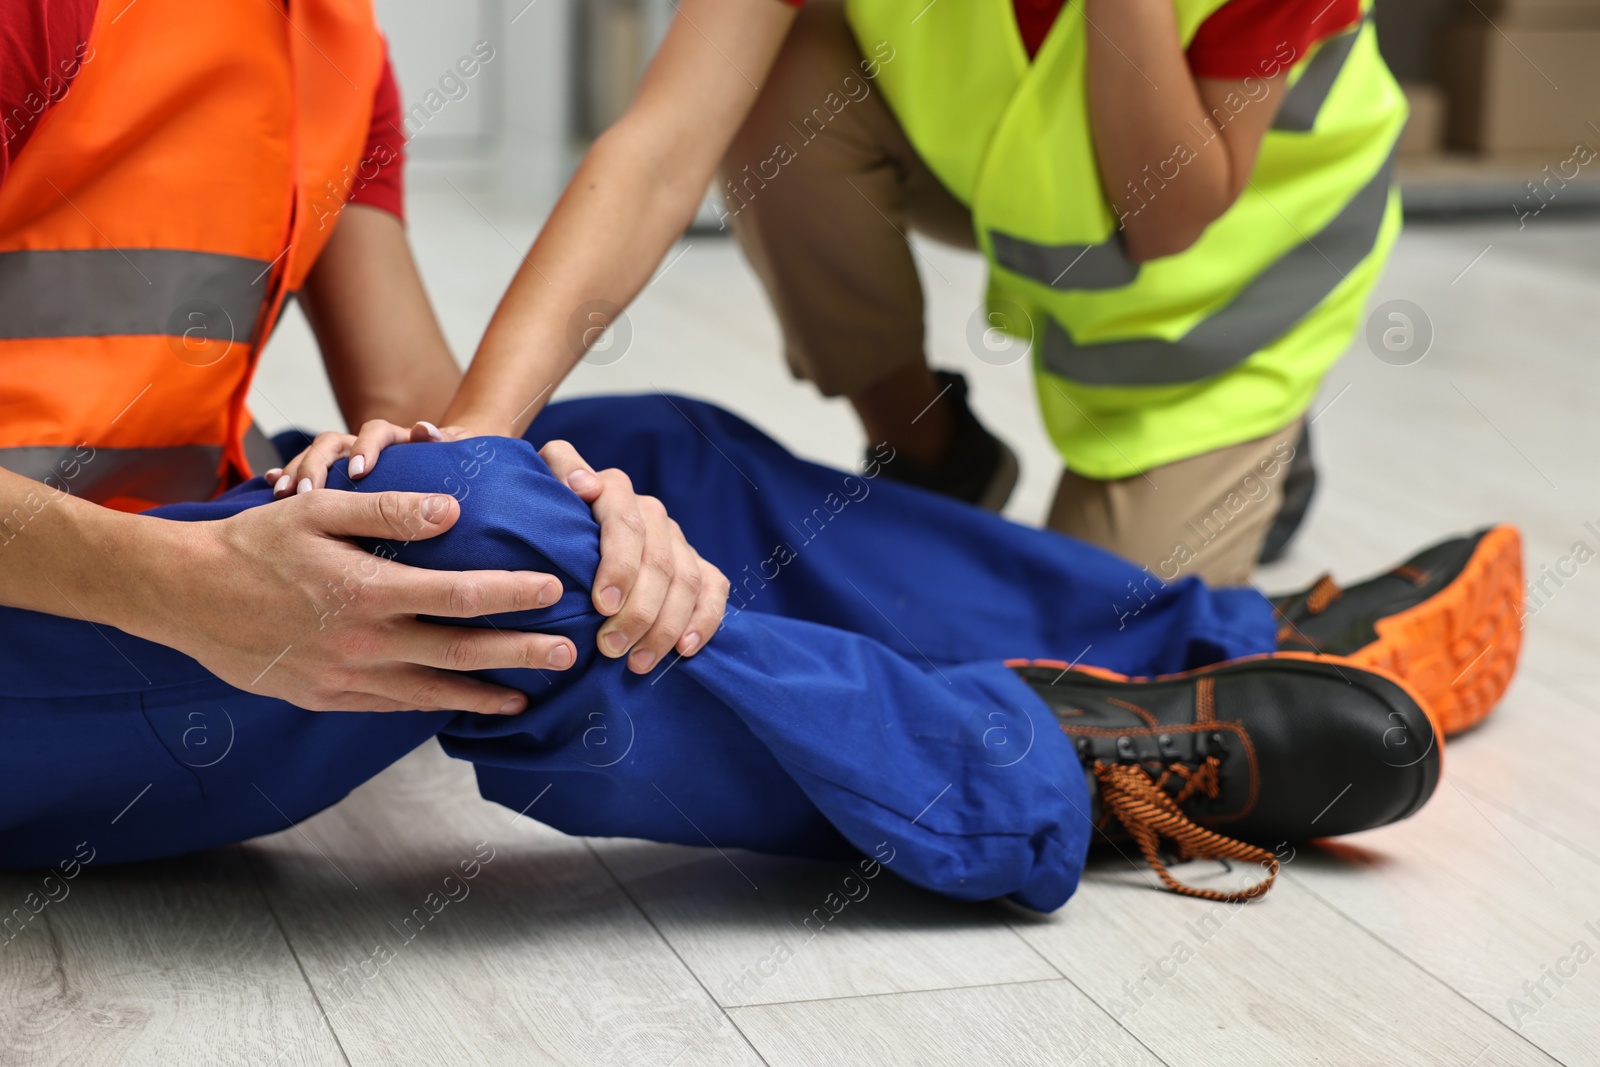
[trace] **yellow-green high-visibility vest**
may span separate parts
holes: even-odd
[[[1271,433],[1306,411],[1325,372],[1357,335],[1364,306],[1400,227],[1399,199],[1392,177],[1393,148],[1406,116],[1405,98],[1378,54],[1371,15],[1299,56],[1285,43],[1276,62],[1289,71],[1251,178],[1237,201],[1186,251],[1139,264],[1125,254],[1117,215],[1098,177],[1087,103],[1085,23],[1081,3],[1067,3],[1030,64],[1009,0],[847,0],[847,16],[865,55],[886,42],[892,49],[876,80],[923,161],[973,214],[977,241],[990,262],[988,310],[994,324],[1030,339],[1043,420],[1068,466],[1090,478],[1113,479]],[[1117,191],[1125,212],[1182,178],[1184,148],[1193,153],[1214,129],[1193,129],[1191,142],[1147,168],[1137,190]],[[1173,0],[1183,44],[1226,0]],[[1229,109],[1267,105],[1264,81],[1251,81]]]

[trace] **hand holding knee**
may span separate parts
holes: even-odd
[[[599,650],[613,659],[627,655],[630,669],[641,674],[651,671],[674,647],[681,656],[695,655],[721,626],[729,590],[728,579],[696,553],[658,499],[636,493],[628,476],[619,470],[594,471],[568,442],[552,440],[539,452],[554,474],[589,505],[600,528],[601,561],[593,584],[595,609],[609,618],[598,634]]]
[[[448,495],[389,492],[367,494],[323,490],[268,504],[213,523],[170,523],[170,557],[151,569],[157,587],[138,590],[142,600],[159,605],[159,616],[133,631],[183,651],[237,688],[274,695],[313,710],[453,710],[513,714],[527,707],[524,695],[456,672],[504,668],[566,669],[575,662],[575,647],[565,637],[419,622],[417,615],[465,619],[550,606],[561,596],[561,582],[549,574],[512,571],[436,571],[405,566],[381,549],[371,553],[348,539],[358,537],[397,545],[442,534],[460,518],[459,504]]]

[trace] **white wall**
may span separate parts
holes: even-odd
[[[438,173],[468,181],[480,191],[488,187],[521,205],[540,209],[552,201],[571,166],[570,126],[571,98],[571,0],[375,0],[379,20],[389,40],[403,107],[410,115],[412,173],[423,180]],[[461,77],[456,64],[476,51],[481,55],[492,48],[492,56],[471,79]]]

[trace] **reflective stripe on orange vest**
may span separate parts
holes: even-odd
[[[244,403],[256,358],[287,293],[299,287],[330,234],[360,163],[384,50],[367,0],[226,0],[202,5],[180,0],[141,0],[137,5],[101,4],[79,71],[67,95],[48,112],[0,186],[0,465],[40,479],[69,462],[80,475],[64,483],[75,494],[126,509],[212,495],[252,473],[244,438],[252,424]]]

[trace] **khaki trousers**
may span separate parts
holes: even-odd
[[[909,230],[961,248],[976,248],[970,213],[923,163],[868,73],[874,63],[893,64],[892,48],[868,48],[866,60],[846,22],[842,0],[807,0],[756,102],[722,161],[727,221],[766,289],[782,328],[787,361],[795,376],[811,380],[825,396],[854,395],[911,363],[925,363],[924,301]],[[1103,483],[1065,472],[1049,516],[1050,527],[1112,550],[1165,578],[1162,567],[1219,584],[1244,584],[1281,500],[1282,469],[1269,477],[1260,469],[1285,447],[1292,456],[1299,420],[1276,434],[1164,466],[1131,478]],[[1229,499],[1246,499],[1247,506],[1229,513]]]

